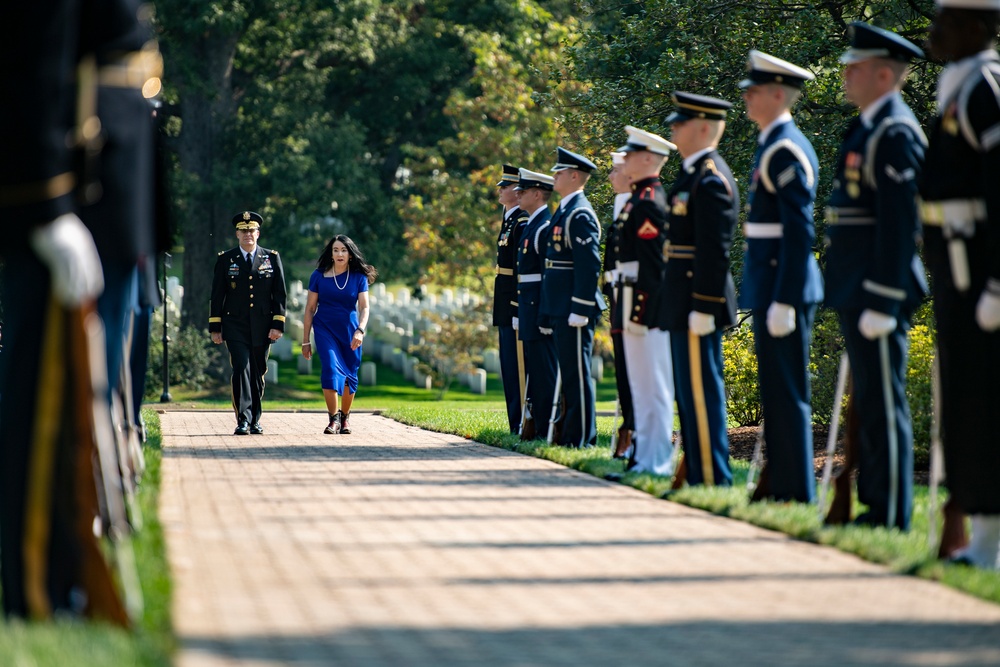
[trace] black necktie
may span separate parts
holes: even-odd
[[[252,271],[253,267],[253,257],[251,254],[247,253],[245,256],[245,259],[248,271]]]

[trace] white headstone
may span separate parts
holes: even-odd
[[[271,354],[282,361],[291,361],[293,357],[292,346],[292,338],[286,335],[279,339],[271,345]]]
[[[488,349],[483,352],[484,369],[490,373],[500,373],[499,351],[494,349]]]
[[[268,382],[275,385],[279,384],[278,379],[278,372],[279,366],[277,360],[273,359],[269,359],[267,362],[267,374]]]
[[[360,383],[364,386],[376,386],[376,377],[377,367],[375,363],[370,361],[364,361],[361,365],[359,379]]]
[[[593,355],[591,362],[591,370],[592,378],[599,382],[603,381],[604,377],[604,359],[599,355]]]
[[[299,375],[308,375],[312,374],[312,358],[308,359],[300,355],[297,360],[297,371]]]
[[[487,384],[487,370],[478,367],[470,376],[470,388],[472,393],[485,396]]]

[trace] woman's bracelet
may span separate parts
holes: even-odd
[[[365,334],[365,330],[363,328],[359,327],[357,327],[355,333],[359,332],[363,335]]]
[[[306,343],[302,343],[302,347],[311,346],[311,342],[304,342]]]

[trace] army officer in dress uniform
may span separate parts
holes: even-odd
[[[493,324],[498,328],[500,372],[503,385],[510,433],[518,433],[520,428],[522,403],[524,396],[525,372],[522,347],[518,342],[515,327],[517,323],[517,260],[518,236],[529,215],[518,207],[518,196],[515,191],[519,178],[519,169],[510,165],[503,165],[501,178],[497,185],[499,203],[505,208],[497,241],[496,275],[494,285]]]
[[[232,220],[240,246],[219,253],[214,271],[209,328],[213,343],[227,342],[232,370],[232,396],[237,425],[234,435],[262,434],[261,407],[269,346],[283,335],[286,303],[286,290],[281,262],[277,252],[257,245],[262,217],[255,212],[245,211],[234,216]]]
[[[627,125],[628,142],[618,150],[626,154],[622,168],[631,180],[632,196],[619,217],[622,222],[618,270],[622,282],[623,342],[633,403],[635,426],[632,459],[627,466],[630,470],[668,476],[673,474],[673,424],[674,385],[670,355],[670,338],[660,305],[666,296],[662,294],[666,213],[666,195],[658,176],[675,145],[652,133]]]
[[[1000,240],[1000,66],[995,39],[1000,21],[1000,0],[941,0],[929,35],[931,56],[947,63],[938,82],[938,115],[932,126],[925,166],[919,187],[926,259],[931,273],[940,360],[943,446],[947,481],[952,500],[972,519],[971,543],[956,553],[956,544],[942,544],[942,551],[980,567],[996,568],[1000,530],[1000,450],[997,446],[994,417],[1000,398]]]
[[[584,156],[559,147],[553,173],[554,189],[561,197],[558,208],[552,217],[548,241],[545,251],[545,270],[543,274],[541,314],[548,322],[554,333],[565,412],[558,444],[576,447],[595,446],[597,437],[595,399],[591,382],[591,361],[596,320],[606,305],[597,284],[601,273],[600,246],[601,232],[597,216],[584,193],[584,187],[597,166]]]
[[[738,306],[752,310],[767,455],[768,460],[753,498],[812,502],[815,490],[813,463],[810,380],[808,370],[810,340],[816,307],[823,297],[822,280],[814,254],[815,232],[813,210],[819,167],[813,147],[793,122],[790,110],[799,97],[804,83],[815,78],[809,71],[775,57],[755,50],[749,53],[749,77],[740,83],[749,118],[760,128],[748,199],[748,212],[744,232],[747,244]]]
[[[729,167],[715,149],[725,129],[725,117],[732,104],[723,100],[677,91],[672,96],[676,109],[665,121],[671,128],[671,137],[683,159],[681,174],[667,194],[668,215],[663,253],[666,266],[663,294],[670,340],[675,387],[689,484],[729,485],[733,482],[729,462],[726,402],[723,375],[722,330],[735,323],[736,305],[734,281],[729,268],[732,238],[738,218],[740,203],[739,191]]]
[[[550,217],[548,202],[553,191],[553,180],[551,176],[521,168],[516,189],[519,208],[529,214],[520,234],[517,257],[518,268],[517,329],[518,341],[522,343],[527,374],[526,383],[528,399],[526,409],[530,412],[536,429],[548,423],[555,392],[557,369],[556,351],[551,328],[540,326],[539,312],[545,248],[549,233]],[[528,439],[534,433],[522,433],[522,439]]]
[[[917,221],[916,184],[922,169],[926,140],[918,122],[900,94],[910,59],[924,56],[919,48],[894,33],[858,22],[849,27],[850,48],[842,57],[845,95],[860,111],[847,130],[840,151],[831,196],[827,210],[826,305],[837,310],[853,375],[853,404],[860,421],[858,493],[860,501],[870,508],[856,522],[908,529],[912,506],[913,442],[911,419],[906,395],[907,335],[911,313],[926,293],[924,270],[916,252]]]
[[[621,302],[621,287],[617,268],[620,251],[621,230],[625,222],[620,216],[631,196],[631,179],[623,170],[625,153],[616,151],[611,153],[613,166],[608,176],[615,193],[612,221],[607,227],[603,265],[604,293],[610,309],[610,333],[613,348],[616,386],[623,423],[617,429],[613,458],[625,458],[630,451],[634,427],[634,415],[631,391],[629,386],[622,334],[623,330],[623,320]]]

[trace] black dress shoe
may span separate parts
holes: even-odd
[[[263,434],[264,430],[259,422],[255,422],[254,424],[250,426],[249,433],[252,434]]]
[[[249,435],[250,431],[248,425],[244,422],[240,422],[234,432],[234,435]]]

